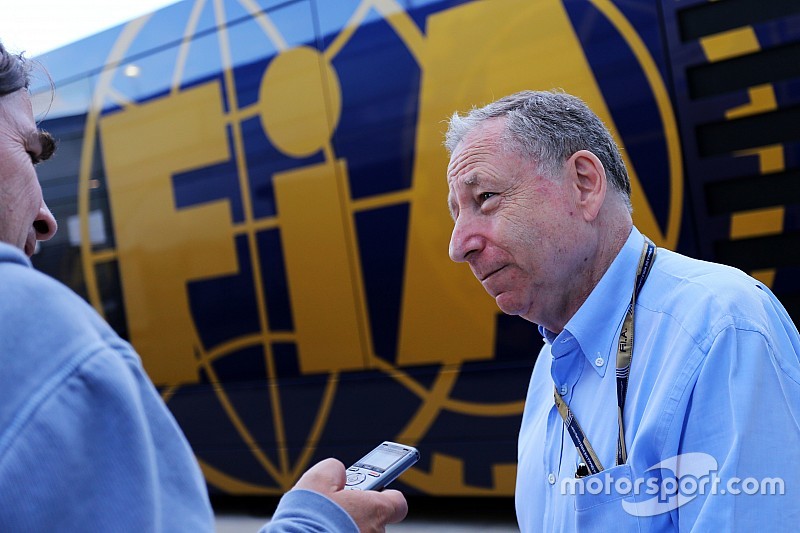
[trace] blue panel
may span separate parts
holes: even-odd
[[[470,402],[500,403],[515,402],[525,398],[537,352],[532,350],[527,361],[508,362],[488,361],[462,363],[457,381],[452,390],[450,396],[455,399]]]
[[[246,381],[263,380],[267,373],[266,366],[265,357],[262,346],[259,344],[227,354],[213,361],[212,366],[220,383],[230,383],[240,381]]]
[[[194,452],[200,460],[238,479],[268,487],[277,487],[277,483],[271,479],[267,472],[250,452],[226,413],[213,389],[205,385],[181,387],[168,402],[169,407],[191,444]],[[262,411],[269,411],[268,396],[264,390],[256,391],[252,400]],[[277,457],[273,447],[265,446],[262,440],[262,449],[273,462],[277,463]],[[237,403],[245,396],[235,393]]]
[[[294,329],[286,274],[280,232],[276,229],[261,232],[257,234],[257,239],[262,277],[265,294],[269,328],[274,331],[290,331]]]
[[[260,450],[277,465],[279,465],[275,423],[271,406],[270,386],[264,379],[238,383],[222,382],[223,389],[232,408]],[[247,456],[249,447],[241,436],[237,432],[229,436],[232,442],[239,440],[237,457]],[[249,473],[247,479],[263,479],[263,473]],[[227,467],[236,472],[236,466],[229,463]],[[233,457],[229,451],[235,449],[232,447],[226,452]]]
[[[237,100],[240,109],[255,105],[258,103],[260,88],[263,76],[266,70],[268,64],[275,56],[271,56],[267,59],[262,59],[251,63],[238,66],[234,71],[234,75],[237,92]]]
[[[301,375],[296,344],[294,343],[284,342],[286,343],[273,343],[271,346],[273,353],[274,365],[277,376],[281,378],[293,378]],[[317,376],[313,376],[308,379],[315,379]]]
[[[363,278],[367,301],[374,353],[385,360],[392,362],[396,360],[399,323],[409,208],[408,203],[394,206],[357,213],[355,217],[361,260]]]
[[[241,125],[250,183],[253,214],[255,218],[275,216],[277,213],[272,182],[272,178],[275,173],[295,169],[323,162],[323,157],[321,152],[306,158],[297,159],[286,156],[278,151],[269,141],[262,127],[260,118],[255,117],[243,121]]]
[[[397,435],[417,411],[421,403],[417,396],[386,374],[368,371],[355,374],[342,374],[330,415],[321,440],[338,451],[336,456],[347,462],[344,458],[354,455],[353,462],[367,452],[363,448],[365,442],[377,444],[387,439],[387,435]]]
[[[105,66],[111,51],[129,22],[121,24],[37,57],[51,75],[58,87],[70,80],[97,73]],[[173,47],[181,39],[183,27],[189,19],[194,1],[185,1],[172,4],[151,14],[126,53],[127,59],[150,55],[157,51]],[[201,31],[215,26],[213,18],[204,18],[198,30]],[[49,85],[49,81],[45,81],[44,85]]]
[[[112,85],[117,92],[135,101],[140,103],[169,92],[178,56],[178,48],[173,47],[162,50],[157,50],[141,55],[126,54],[127,59],[121,62],[119,67],[115,70]],[[134,77],[126,75],[126,66],[137,66],[137,73]],[[141,42],[138,38],[135,42]]]
[[[278,385],[283,416],[282,420],[290,462],[294,463],[298,458],[304,447],[314,443],[309,441],[314,424],[323,406],[322,401],[329,381],[333,377],[320,375],[311,378],[293,379],[280,379]],[[283,353],[278,349],[278,345],[273,345],[276,365],[279,366],[282,358],[287,354]]]
[[[423,451],[417,468],[430,471],[431,460],[435,452],[458,458],[463,461],[465,483],[474,486],[493,489],[493,474],[492,467],[498,464],[515,464],[517,459],[517,436],[521,420],[521,416],[487,417],[460,414],[442,411],[434,424],[417,447]],[[498,387],[496,380],[488,376],[484,378],[486,387]]]
[[[543,345],[543,340],[536,325],[518,316],[507,315],[498,311],[496,318],[496,333],[494,357],[494,361],[525,361],[532,365]]]
[[[208,280],[189,282],[188,288],[191,311],[199,334],[206,349],[210,349],[223,342],[229,341],[246,334],[251,334],[259,331],[258,310],[255,294],[250,255],[246,236],[240,236],[235,239],[239,271],[236,275]]]
[[[497,324],[496,351],[494,360],[462,363],[458,379],[451,392],[451,398],[467,401],[480,401],[490,403],[514,402],[525,398],[533,366],[543,345],[543,341],[535,325],[518,317],[497,313]],[[502,383],[502,387],[487,385],[487,379],[494,383]]]
[[[226,93],[226,88],[222,74],[223,63],[219,46],[219,40],[217,34],[209,34],[196,38],[191,41],[184,68],[180,76],[180,85],[182,89],[194,86],[199,83],[214,79],[218,80],[219,85],[223,92],[223,109],[228,110],[228,105]]]
[[[325,47],[327,47],[330,43],[347,24],[359,6],[363,2],[360,0],[336,0],[335,2],[314,0],[315,15],[318,21],[318,29]],[[366,23],[379,19],[380,15],[372,9],[362,22]]]
[[[242,222],[244,218],[238,175],[235,162],[231,131],[229,126],[227,132],[228,145],[231,158],[225,162],[182,173],[178,173],[173,176],[173,184],[175,203],[177,209],[205,203],[215,200],[226,199],[230,202],[232,220],[236,223]]]
[[[68,82],[100,71],[108,58],[108,54],[119,37],[123,26],[118,26],[41,55],[36,58],[48,72],[56,86],[59,87]],[[40,80],[32,88],[34,92],[43,89],[49,90],[50,80],[46,78]]]
[[[288,48],[293,48],[302,45],[314,46],[315,40],[314,24],[312,14],[312,8],[310,2],[306,1],[301,2],[298,1],[294,2],[283,2],[278,9],[270,9],[268,13],[270,18],[278,29]]]
[[[235,68],[234,73],[237,90],[238,103],[240,108],[255,104],[258,100],[258,93],[267,65],[279,52],[279,43],[273,40],[256,19],[240,19],[229,25],[228,32]],[[306,2],[296,2],[277,9],[273,8],[263,15],[274,25],[278,33],[289,49],[303,45],[316,47],[310,5]]]
[[[352,198],[358,198],[408,188],[411,182],[416,127],[420,69],[403,42],[390,26],[381,19],[359,28],[332,62],[339,76],[342,94],[342,115],[334,137],[334,145],[337,156],[345,158],[348,163]]]
[[[188,25],[191,15],[197,0],[190,0],[182,2],[177,2],[153,13],[148,20],[129,50],[128,56],[151,53],[155,50],[174,46],[181,40]],[[205,7],[195,29],[195,35],[211,31],[219,25],[214,12],[213,2],[205,2]]]
[[[629,45],[604,15],[595,9],[591,3],[580,0],[565,0],[564,4],[571,19],[623,142],[628,155],[661,228],[665,229],[668,222],[670,193],[669,167],[663,128],[655,98],[642,67],[638,62]],[[638,3],[624,14],[636,28],[637,33],[648,46],[649,51],[658,64],[662,76],[664,76],[663,51],[660,40],[658,13],[655,5]]]
[[[406,5],[407,11],[411,17],[423,33],[427,33],[427,22],[430,15],[465,4],[471,3],[473,0],[428,0],[421,2],[417,0],[407,0]]]

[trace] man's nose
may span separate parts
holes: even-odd
[[[45,203],[43,202],[39,210],[38,215],[33,223],[33,225],[36,235],[36,239],[40,241],[46,241],[53,237],[56,232],[58,227],[55,219],[51,212]]]
[[[467,261],[470,255],[475,252],[479,252],[483,247],[484,240],[478,231],[474,220],[469,217],[462,214],[456,220],[451,236],[449,248],[449,254],[452,261],[457,262],[462,262]]]

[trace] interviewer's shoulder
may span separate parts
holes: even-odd
[[[79,333],[85,343],[91,336],[105,337],[114,333],[88,303],[69,288],[53,278],[32,268],[25,257],[15,249],[3,244],[0,248],[0,294],[4,295],[0,303],[0,331],[4,331],[5,342],[16,339],[25,346],[33,347],[39,339],[54,341],[59,334],[64,339]]]
[[[70,306],[74,314],[76,302],[83,300],[70,289],[58,281],[30,267],[15,261],[4,260],[0,255],[0,289],[4,295],[5,302],[0,307],[0,312],[30,314],[45,316],[61,310],[65,306]]]

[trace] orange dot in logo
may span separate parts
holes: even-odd
[[[269,65],[262,79],[259,94],[260,117],[265,131],[272,143],[282,152],[293,157],[306,157],[317,152],[327,145],[338,122],[341,111],[341,98],[338,77],[329,62],[315,49],[308,47],[298,47],[280,53]]]

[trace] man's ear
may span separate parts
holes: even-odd
[[[607,180],[605,171],[601,161],[591,152],[587,150],[581,150],[576,152],[568,159],[567,163],[573,182],[573,187],[577,194],[577,204],[581,211],[585,220],[590,222],[596,219],[604,202],[607,190]]]

